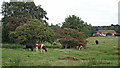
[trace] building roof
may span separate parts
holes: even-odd
[[[117,32],[114,30],[106,30],[109,32]]]
[[[106,32],[106,30],[97,30],[101,32]]]
[[[99,32],[106,33],[116,33],[116,31],[114,30],[98,30],[97,33],[101,33]]]

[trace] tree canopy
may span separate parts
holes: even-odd
[[[48,19],[47,15],[46,17],[47,13],[42,7],[41,9],[41,5],[37,6],[33,3],[35,2],[3,2],[2,7],[2,14],[4,17],[3,21],[5,22],[4,19],[6,20],[6,18],[13,17],[20,17],[18,18],[24,17],[31,18],[32,16],[32,18],[40,20],[42,22],[47,24],[46,19],[48,20]]]
[[[47,21],[45,20],[48,20],[47,13],[42,7],[41,9],[41,5],[36,6],[34,3],[35,2],[3,2],[2,7],[2,14],[4,17],[2,19],[3,24],[2,29],[2,41],[4,42],[8,42],[10,41],[9,36],[9,35],[11,31],[15,31],[16,28],[21,25],[25,23],[31,19],[31,18],[33,19],[37,19],[41,22],[47,25],[48,25]]]
[[[10,33],[10,38],[13,43],[22,44],[26,43],[27,42],[36,43],[45,42],[45,41],[49,42],[55,39],[53,39],[55,35],[55,34],[53,30],[45,25],[45,24],[42,23],[37,20],[33,20],[35,19],[29,21],[23,25],[18,26],[15,31],[14,31]]]
[[[74,15],[71,16],[67,17],[65,20],[65,22],[63,22],[62,28],[69,28],[77,30],[80,32],[84,32],[86,36],[89,36],[91,33],[92,26],[87,24],[87,23],[82,20],[80,20],[82,19]]]

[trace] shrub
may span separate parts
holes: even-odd
[[[24,45],[14,44],[4,44],[3,43],[2,48],[13,48],[11,49],[16,48],[25,48],[25,46]]]
[[[86,39],[85,41],[86,37],[83,32],[80,32],[70,28],[65,28],[63,29],[59,29],[58,32],[59,32],[58,37],[60,38],[60,42],[63,46],[63,48],[67,48],[76,47],[77,46],[79,42],[86,44]]]

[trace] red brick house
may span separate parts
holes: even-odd
[[[113,37],[116,33],[116,31],[112,30],[98,30],[97,33],[98,34],[101,36],[106,36],[107,32],[108,33],[112,34]]]

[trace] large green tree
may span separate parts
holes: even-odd
[[[86,36],[90,36],[92,28],[92,26],[87,24],[87,23],[82,20],[80,20],[82,19],[74,15],[71,16],[67,17],[65,20],[65,22],[63,22],[62,28],[71,28],[77,30],[81,32],[84,32]]]
[[[10,33],[9,37],[10,37],[11,42],[19,44],[23,44],[31,42],[31,43],[35,43],[46,42],[44,41],[49,42],[54,41],[55,33],[53,30],[44,24],[37,20],[31,19],[31,20],[24,24],[17,27],[15,31],[11,32]]]
[[[48,25],[49,24],[45,21],[48,20],[47,15],[46,17],[47,13],[43,8],[42,9],[40,5],[38,6],[35,5],[34,2],[3,2],[2,7],[2,14],[4,17],[2,19],[3,24],[2,29],[2,39],[3,37],[2,41],[5,42],[9,42],[10,41],[9,37],[9,33],[12,31],[16,31],[14,30],[20,25],[26,23],[29,19],[30,18],[37,19],[43,23]]]
[[[27,17],[28,18],[32,17],[32,18],[40,20],[42,22],[47,24],[46,19],[48,19],[46,15],[47,15],[47,13],[42,7],[41,9],[41,5],[37,6],[33,3],[35,2],[3,2],[2,7],[2,15],[4,16],[3,20],[4,24],[7,17],[8,18],[12,16],[13,17],[20,17],[18,18],[23,17]]]

